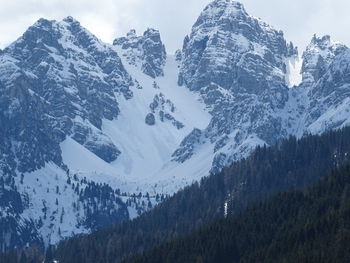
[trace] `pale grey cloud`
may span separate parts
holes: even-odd
[[[350,28],[350,18],[349,14],[350,8],[350,1],[346,0],[295,0],[291,1],[271,0],[260,1],[254,0],[243,0],[240,2],[244,3],[248,12],[263,19],[277,29],[282,29],[288,41],[292,41],[299,46],[302,51],[311,40],[314,33],[320,36],[328,34],[335,40],[342,42],[350,46],[350,34],[347,33],[347,29]]]
[[[59,20],[69,15],[73,16],[92,32],[106,42],[111,42],[115,37],[123,35],[130,29],[135,28],[140,34],[148,27],[153,27],[159,29],[168,50],[172,52],[181,47],[184,36],[190,32],[191,26],[195,21],[201,11],[210,0],[83,0],[0,0],[1,5],[0,14],[0,46],[3,47],[16,39],[32,24],[41,17]],[[303,48],[310,40],[314,33],[320,35],[329,34],[336,40],[350,44],[350,35],[346,32],[350,25],[350,20],[348,15],[350,4],[349,0],[296,0],[292,1],[270,0],[261,1],[257,0],[241,0],[248,12],[253,15],[261,18],[275,27],[284,31],[287,38]]]

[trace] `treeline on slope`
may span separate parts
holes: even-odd
[[[211,263],[215,262],[226,263],[245,263],[250,262],[287,263],[304,262],[313,263],[334,262],[341,263],[350,262],[350,166],[348,165],[335,170],[318,184],[303,191],[294,191],[286,193],[280,193],[269,201],[250,208],[232,217],[220,220],[184,238],[167,243],[149,252],[147,252],[123,263],[152,263],[156,262],[187,263]]]
[[[229,201],[231,214],[241,211],[249,205],[266,199],[279,192],[295,189],[300,189],[320,179],[338,165],[348,160],[348,152],[350,152],[350,127],[341,130],[329,132],[320,136],[314,136],[310,135],[298,140],[292,137],[272,147],[259,147],[249,158],[235,163],[221,173],[210,176],[181,191],[154,209],[131,222],[127,222],[86,236],[77,237],[60,243],[55,255],[62,263],[79,262],[118,262],[135,254],[157,246],[162,243],[184,235],[193,231],[224,216],[224,202]]]
[[[341,130],[328,132],[321,135],[309,135],[298,140],[293,136],[279,144],[272,147],[258,147],[248,158],[232,164],[231,166],[224,169],[224,185],[226,186],[228,210],[228,214],[234,214],[261,200],[265,200],[278,193],[296,189],[300,189],[314,183],[333,169],[337,167],[350,159],[350,126]]]
[[[307,135],[299,141],[292,137],[270,147],[259,147],[247,158],[233,164],[219,173],[202,179],[200,183],[196,183],[180,191],[153,209],[134,220],[100,230],[89,235],[80,236],[61,242],[54,253],[55,257],[62,263],[77,263],[82,262],[86,263],[105,262],[112,263],[119,262],[141,252],[157,247],[163,243],[183,236],[223,217],[224,213],[224,204],[228,203],[228,213],[232,215],[242,211],[249,206],[269,198],[278,193],[289,190],[301,189],[317,181],[333,169],[348,160],[348,152],[350,152],[350,127],[337,131],[332,131],[320,136]]]
[[[208,186],[204,189],[197,183],[179,192],[176,197],[172,197],[159,205],[154,209],[149,211],[132,221],[126,222],[104,230],[98,231],[89,235],[76,237],[60,243],[56,251],[55,256],[61,262],[72,262],[76,263],[81,262],[114,262],[133,255],[144,250],[160,244],[165,240],[170,240],[176,237],[181,233],[187,233],[209,222],[214,218],[220,218],[222,214],[221,204],[224,199],[224,192],[218,192],[219,189],[223,189],[222,180],[216,175],[204,180]]]

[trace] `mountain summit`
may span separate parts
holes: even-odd
[[[163,69],[165,65],[166,59],[166,52],[165,47],[162,42],[159,31],[154,29],[148,28],[142,36],[137,36],[135,30],[131,30],[126,37],[118,38],[114,40],[113,45],[121,47],[120,53],[126,58],[129,64],[140,67],[142,72],[151,77],[154,78],[165,75]]]
[[[206,145],[215,155],[212,172],[217,172],[226,164],[247,154],[256,145],[266,143],[270,144],[279,139],[284,137],[290,132],[283,122],[288,122],[278,113],[287,107],[290,92],[286,84],[287,72],[286,61],[297,55],[297,51],[292,44],[288,44],[284,38],[283,33],[274,29],[260,20],[248,15],[242,4],[232,1],[217,0],[211,3],[205,8],[194,25],[191,34],[185,38],[182,55],[179,83],[200,94],[210,111],[213,117],[209,125],[205,130],[198,132],[203,138],[199,144],[197,139],[191,143],[185,141],[174,154],[174,160],[183,162],[190,156],[189,152],[202,145]]]

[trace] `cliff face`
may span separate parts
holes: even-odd
[[[159,31],[152,29],[147,29],[142,36],[137,36],[135,30],[131,30],[126,37],[116,38],[113,43],[114,46],[121,47],[120,53],[125,57],[129,64],[139,67],[143,73],[153,78],[165,75],[163,70],[166,60],[166,52],[165,47],[162,42]]]
[[[287,60],[297,55],[297,51],[292,44],[287,44],[282,32],[274,29],[265,23],[247,14],[242,4],[232,1],[221,0],[213,2],[207,6],[193,26],[191,34],[185,38],[184,45],[181,55],[182,59],[179,79],[179,83],[200,94],[213,116],[209,126],[202,132],[203,140],[194,140],[192,144],[188,141],[192,136],[186,139],[181,148],[174,153],[174,160],[183,162],[187,159],[182,153],[189,157],[188,152],[196,148],[195,144],[213,144],[215,155],[213,166],[213,171],[217,171],[225,164],[246,154],[255,145],[263,143],[271,143],[288,135],[288,129],[283,122],[285,117],[281,113],[286,106],[289,99],[289,90],[286,84]],[[185,145],[191,149],[184,149]]]

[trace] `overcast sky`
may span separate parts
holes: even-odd
[[[170,54],[181,47],[184,36],[189,33],[192,25],[209,0],[0,0],[1,5],[0,12],[0,48],[4,47],[19,37],[26,29],[41,17],[59,20],[69,15],[75,17],[84,26],[104,41],[111,43],[114,38],[123,35],[132,28],[141,33],[148,27],[159,29]],[[350,35],[348,31],[350,27],[350,0],[263,0],[241,0],[250,14],[261,18],[278,29],[283,30],[288,41],[292,41],[303,49],[310,40],[314,32],[319,35],[330,34],[333,38],[350,46]]]

